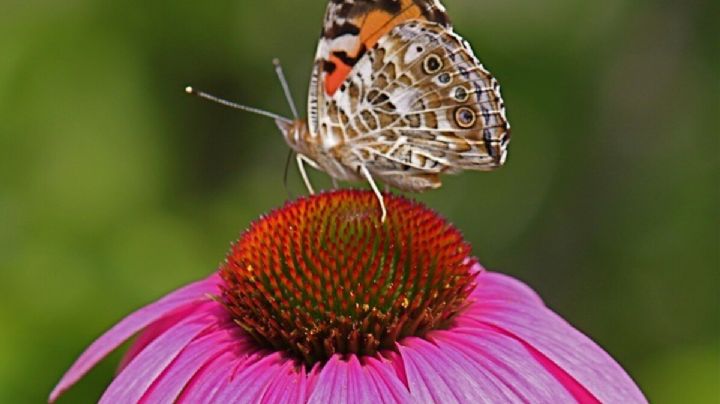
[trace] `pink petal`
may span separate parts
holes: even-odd
[[[456,327],[449,331],[440,331],[432,332],[428,336],[440,349],[444,355],[458,363],[471,374],[475,372],[485,375],[495,388],[505,396],[501,401],[506,402],[528,402],[537,403],[570,402],[574,399],[559,381],[549,373],[521,343],[487,327],[465,328]],[[489,386],[478,386],[478,388],[484,388]],[[471,376],[474,380],[478,376]]]
[[[281,403],[305,403],[307,395],[307,384],[305,368],[301,365],[299,370],[295,369],[296,365],[291,361],[287,361],[284,365],[278,369],[272,383],[260,402],[268,404]]]
[[[337,404],[348,403],[348,398],[347,375],[338,355],[335,355],[324,365],[320,371],[316,382],[308,399],[308,403],[324,403],[333,402]]]
[[[150,324],[142,330],[123,357],[118,367],[117,375],[148,345],[158,337],[174,326],[183,319],[198,311],[199,304],[187,304],[168,313],[159,319]]]
[[[236,343],[237,334],[229,330],[221,329],[200,337],[193,341],[185,348],[144,396],[141,402],[148,403],[157,403],[174,402],[180,395],[194,375],[210,362],[223,353],[229,351]]]
[[[529,345],[525,343],[526,348],[528,349],[540,364],[562,384],[578,403],[600,404],[600,401],[588,391],[585,387],[578,383],[575,379],[553,362]]]
[[[564,383],[572,394],[582,394],[576,398],[596,399],[603,402],[645,403],[646,399],[632,380],[612,358],[596,344],[542,304],[529,304],[527,287],[520,282],[506,276],[494,273],[484,273],[478,277],[478,286],[472,295],[477,301],[458,317],[456,322],[459,327],[477,328],[479,325],[486,324],[525,345],[532,354],[547,358],[547,363],[541,362],[560,382]],[[583,390],[589,393],[587,397],[582,395]]]
[[[207,310],[200,311],[183,320],[153,341],[114,379],[101,398],[100,403],[136,402],[140,400],[152,384],[185,347],[195,338],[203,332],[216,324],[215,316],[222,314],[222,307],[213,301],[205,304]]]
[[[441,348],[421,338],[411,337],[403,340],[398,346],[405,368],[411,394],[415,402],[436,402],[440,403],[455,402],[507,402],[511,392],[502,386],[492,382],[486,375],[476,369],[468,369],[468,361],[456,362],[457,358],[449,358]]]
[[[345,362],[346,366],[345,366],[348,377],[348,401],[354,403],[368,403],[374,401],[379,402],[381,397],[375,383],[362,366],[356,355],[351,355],[348,362]]]
[[[498,273],[484,271],[476,277],[477,286],[471,297],[482,304],[489,302],[503,302],[508,300],[533,305],[544,305],[543,301],[537,293],[524,283],[514,278]]]
[[[409,384],[406,376],[406,372],[403,361],[399,354],[394,351],[384,351],[382,353],[383,357],[387,359],[392,365],[394,371],[402,385],[406,387],[410,385]]]
[[[362,367],[356,355],[351,355],[347,368],[349,383],[349,397],[351,402],[360,403],[371,402],[373,397],[375,397],[377,401],[380,396],[375,384],[371,378],[367,374]]]
[[[316,367],[311,374],[317,374],[315,382],[309,387],[310,395],[307,403],[359,403],[406,403],[411,402],[411,398],[406,387],[402,383],[395,372],[392,360],[364,357],[361,362],[355,355],[348,355],[348,359],[344,359],[339,355],[334,355],[322,368]]]
[[[220,293],[217,288],[218,276],[214,274],[206,279],[193,283],[173,292],[161,299],[132,313],[114,326],[91,344],[81,355],[65,374],[50,394],[49,401],[53,402],[66,390],[81,378],[98,362],[135,333],[169,312],[191,303],[204,299],[204,295],[208,293]]]
[[[316,363],[308,373],[306,381],[308,396],[312,394],[319,379],[321,371],[322,371],[323,367],[321,363]]]
[[[378,393],[377,397],[380,397],[382,402],[389,403],[404,403],[411,402],[411,398],[408,389],[396,372],[394,363],[390,360],[373,358],[363,358],[363,368],[367,377],[375,386],[375,388]],[[399,356],[396,357],[400,360]]]
[[[239,359],[235,353],[231,352],[225,352],[208,364],[200,371],[199,371],[187,385],[178,401],[180,403],[198,404],[203,403],[213,403],[216,395],[227,387],[232,372],[238,361],[245,360],[246,358]]]
[[[259,402],[273,381],[273,377],[277,376],[278,371],[282,369],[282,365],[286,362],[278,352],[274,354],[264,354],[259,360],[252,362],[246,362],[237,367],[229,385],[216,396],[215,401],[220,403],[251,402]]]

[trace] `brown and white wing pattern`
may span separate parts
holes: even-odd
[[[510,129],[497,82],[475,57],[468,43],[442,24],[420,19],[404,22],[394,27],[360,57],[350,73],[334,93],[324,100],[323,113],[318,120],[317,132],[327,146],[338,145],[335,152],[342,163],[350,167],[365,166],[373,176],[394,187],[409,191],[419,191],[440,187],[439,174],[471,170],[490,170],[504,164],[510,135]]]
[[[314,66],[310,84],[308,100],[308,124],[310,133],[317,135],[321,121],[326,115],[329,100],[349,75],[361,58],[383,37],[398,25],[411,20],[422,20],[435,22],[449,28],[450,23],[443,6],[436,0],[331,0],[327,7],[322,30],[316,53]]]

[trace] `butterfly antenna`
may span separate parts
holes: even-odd
[[[296,120],[299,118],[298,111],[296,107],[292,96],[285,76],[279,58],[273,59],[273,63],[277,75],[288,103],[291,109],[293,116]]]
[[[277,120],[288,123],[292,122],[290,119],[271,112],[243,105],[219,98],[210,94],[200,91],[189,86],[185,88],[186,93],[197,96],[216,103],[236,109],[268,117]]]
[[[296,120],[299,118],[298,112],[282,67],[279,58],[274,58],[273,63],[277,76],[279,80],[288,103],[291,109],[293,116]],[[284,187],[289,199],[293,199],[293,195],[288,186],[289,171],[292,160],[295,154],[294,150],[290,149],[288,152],[285,164],[283,182]]]

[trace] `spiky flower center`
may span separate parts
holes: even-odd
[[[448,327],[474,286],[474,276],[470,271],[470,248],[456,229],[433,212],[418,204],[396,196],[385,195],[388,214],[386,222],[380,223],[378,202],[371,192],[343,190],[300,199],[254,222],[232,247],[220,271],[224,282],[222,299],[237,324],[263,345],[291,353],[309,366],[336,353],[364,355],[373,355],[381,350],[394,349],[397,341],[408,336],[422,336],[430,330]]]

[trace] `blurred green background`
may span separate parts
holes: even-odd
[[[182,93],[187,83],[227,98],[290,115],[271,66],[272,57],[281,57],[298,104],[303,105],[325,1],[245,0],[127,2],[11,0],[0,7],[0,403],[41,402],[82,349],[125,314],[190,281],[206,276],[221,261],[229,244],[254,218],[287,200],[282,178],[287,148],[272,121],[205,102]],[[720,397],[719,303],[718,137],[720,104],[718,6],[695,1],[446,0],[454,24],[501,83],[514,133],[507,167],[493,173],[469,173],[445,178],[443,189],[417,197],[459,225],[485,266],[523,279],[543,296],[548,305],[605,347],[627,369],[652,401],[659,403],[712,402]],[[60,402],[93,402],[111,378],[119,356],[114,354],[71,391]],[[295,195],[305,192],[293,169],[290,186]],[[316,183],[329,185],[324,174],[312,173]]]

